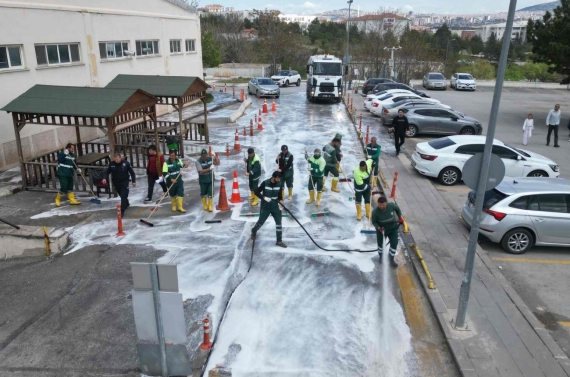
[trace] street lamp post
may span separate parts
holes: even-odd
[[[397,47],[393,47],[387,48],[389,47],[384,47],[384,50],[390,50],[391,52],[390,65],[389,63],[390,73],[390,78],[393,79],[394,79],[395,74],[394,69],[394,51],[397,50],[401,49],[401,47],[399,46]]]
[[[353,2],[353,0],[348,0],[347,2],[349,7],[349,11],[347,23],[347,35],[346,52],[345,63],[348,68],[349,58],[349,49],[350,23],[351,9],[351,5]],[[348,75],[351,71],[349,69],[348,72],[344,81],[344,92],[345,96],[348,92],[347,91],[347,87]]]

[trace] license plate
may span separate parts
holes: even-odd
[[[416,165],[416,164],[413,160],[411,163],[412,168],[413,167],[417,166]]]

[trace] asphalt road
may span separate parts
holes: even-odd
[[[201,341],[202,331],[196,323],[207,315],[211,316],[217,343],[212,352],[209,369],[219,365],[232,369],[236,375],[317,375],[455,377],[459,374],[418,280],[402,254],[397,257],[402,266],[396,271],[380,268],[377,253],[324,252],[312,245],[297,224],[290,219],[284,219],[284,241],[290,245],[286,250],[275,246],[275,223],[270,219],[260,231],[253,250],[249,233],[256,218],[240,217],[260,210],[245,203],[228,212],[214,214],[223,223],[211,225],[203,223],[213,216],[202,211],[195,168],[183,172],[186,214],[171,213],[170,203],[162,204],[152,218],[155,228],[142,226],[138,219],[148,216],[151,204],[143,204],[146,186],[142,175],[130,194],[131,205],[124,219],[125,237],[116,238],[115,199],[104,198],[100,206],[92,204],[83,196],[83,205],[54,207],[52,194],[27,192],[0,199],[0,216],[18,224],[66,227],[72,236],[66,255],[54,258],[0,262],[0,303],[10,303],[10,309],[0,311],[0,375],[9,377],[96,376],[134,376],[139,374],[135,351],[136,337],[129,291],[132,286],[129,261],[173,263],[178,265],[180,291],[184,295],[189,352],[193,355]],[[317,208],[304,204],[308,197],[304,149],[322,148],[338,131],[343,133],[343,148],[347,172],[351,171],[363,154],[342,104],[308,104],[301,88],[285,88],[277,102],[278,111],[264,116],[263,131],[240,139],[242,148],[254,147],[261,158],[265,178],[275,168],[273,161],[281,144],[288,144],[295,157],[295,200],[286,202],[319,244],[329,248],[376,249],[375,240],[360,233],[366,221],[357,222],[350,189],[342,184],[340,194],[326,192],[322,202],[332,215],[316,219],[309,217]],[[215,151],[221,152],[222,165],[216,168],[216,178],[226,178],[226,192],[230,195],[234,169],[238,173],[242,198],[246,190],[242,153],[223,154],[226,143],[233,143],[235,130],[245,127],[261,105],[253,98],[254,104],[237,124],[226,127],[225,116],[212,115],[211,140]]]
[[[524,255],[516,256],[505,253],[499,245],[480,239],[480,245],[502,269],[503,273],[534,313],[551,332],[554,338],[566,353],[570,354],[570,294],[567,281],[570,281],[570,252],[569,248],[536,247]],[[570,116],[570,91],[563,90],[527,89],[510,88],[503,90],[495,138],[522,149],[522,125],[528,113],[533,113],[535,128],[531,142],[524,148],[543,155],[557,162],[560,168],[562,178],[570,179],[570,144],[566,125]],[[458,92],[449,88],[445,91],[429,91],[430,96],[460,111],[481,121],[484,128],[483,134],[486,134],[493,95],[493,88],[485,87],[473,92]],[[470,189],[461,183],[451,187],[441,186],[436,179],[424,177],[431,181],[458,215],[461,216],[461,210]],[[553,140],[548,148],[545,144],[547,128],[544,123],[548,112],[558,102],[562,107],[562,124],[560,128],[560,148],[553,148]],[[437,136],[420,136],[413,138],[406,138],[405,148],[410,156],[417,143],[435,140]],[[390,141],[386,140],[388,152],[393,151]],[[365,117],[371,117],[369,112]]]

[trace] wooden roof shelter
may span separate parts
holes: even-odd
[[[141,89],[157,98],[158,104],[165,105],[171,105],[179,112],[179,132],[182,136],[183,118],[182,111],[185,104],[192,102],[199,99],[203,102],[205,127],[206,143],[209,143],[209,133],[207,115],[206,91],[210,86],[199,77],[186,76],[134,75],[122,74],[118,74],[105,88],[116,89]],[[181,156],[184,157],[183,139],[181,136],[180,145]]]
[[[46,85],[35,85],[1,109],[12,114],[22,177],[25,187],[24,161],[20,133],[27,123],[61,126],[72,126],[76,127],[77,143],[81,143],[79,127],[95,127],[107,129],[111,152],[115,152],[115,128],[122,124],[139,118],[149,116],[153,122],[156,133],[156,108],[157,98],[138,88],[113,89],[103,88],[58,86]]]

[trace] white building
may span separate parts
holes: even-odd
[[[118,74],[130,74],[202,76],[202,68],[199,17],[191,8],[178,0],[0,0],[0,109],[36,84],[104,87]],[[25,159],[55,150],[63,143],[75,140],[74,127],[53,127],[28,124],[21,133]],[[18,158],[11,114],[1,111],[0,116],[0,170],[17,165]],[[96,137],[97,129],[81,128],[82,138],[85,142]]]
[[[411,23],[409,19],[393,13],[384,13],[380,14],[371,14],[362,16],[355,18],[351,18],[350,23],[352,25],[356,25],[359,31],[383,33],[390,31],[397,36],[402,34],[407,26],[412,27]]]
[[[319,16],[309,15],[286,14],[279,14],[278,17],[280,20],[286,23],[299,23],[300,26],[302,30],[306,30],[312,21],[316,19]]]
[[[478,26],[474,28],[478,36],[485,42],[489,39],[492,33],[496,33],[495,34],[498,40],[502,39],[505,32],[506,27],[506,23],[501,23],[497,24],[490,24]],[[519,36],[524,40],[526,39],[526,32],[527,22],[525,21],[514,22],[511,37],[512,40]]]

